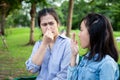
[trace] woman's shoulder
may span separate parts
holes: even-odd
[[[108,66],[109,67],[110,66],[116,68],[118,67],[118,64],[117,63],[111,56],[107,55],[101,60],[101,67],[104,66]]]
[[[71,39],[65,35],[61,34],[60,33],[59,37],[65,39]]]
[[[41,44],[41,42],[43,41],[39,40],[35,42],[35,46],[37,44]]]
[[[38,40],[40,41],[36,41],[34,45],[34,46],[38,46],[39,48],[39,44],[40,45],[42,41]]]
[[[109,55],[107,55],[101,60],[104,62],[115,62],[116,63],[114,59]]]
[[[65,42],[70,42],[72,40],[70,38],[65,35],[61,35],[63,34],[59,35],[59,39],[62,40],[67,41]]]

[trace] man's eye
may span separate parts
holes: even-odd
[[[47,23],[50,25],[51,25],[55,24],[52,22]]]

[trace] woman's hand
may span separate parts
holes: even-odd
[[[75,35],[76,37],[75,33],[72,34],[71,45],[72,54],[71,59],[70,66],[75,66],[76,64],[76,60],[78,52],[79,49],[77,40],[75,40]]]
[[[43,41],[45,44],[49,44],[50,42],[54,40],[54,36],[51,30],[47,29],[47,30],[43,37]]]
[[[76,39],[75,38],[76,34],[75,36],[75,33],[72,34],[71,45],[72,54],[73,56],[77,56],[77,55],[79,51],[78,43]]]

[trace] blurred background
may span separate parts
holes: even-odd
[[[67,36],[70,37],[70,35],[73,31],[74,32],[77,34],[79,33],[79,25],[81,20],[87,13],[91,13],[92,12],[104,14],[111,22],[113,27],[115,41],[119,52],[120,54],[120,0],[0,0],[0,80],[12,80],[15,78],[19,77],[23,77],[36,76],[36,74],[30,74],[27,70],[26,72],[25,62],[29,57],[31,53],[33,46],[36,41],[40,40],[42,35],[37,23],[37,15],[38,11],[44,8],[49,7],[54,8],[56,11],[60,19],[61,24],[60,31],[60,32],[64,30],[65,31]],[[86,50],[82,49],[81,50],[81,46],[79,50],[80,55],[84,54]],[[120,63],[120,60],[117,62]],[[77,39],[79,38],[77,37],[76,37]]]

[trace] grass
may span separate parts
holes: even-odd
[[[17,77],[30,76],[34,74],[29,74],[26,70],[25,65],[25,61],[27,60],[31,53],[33,47],[32,45],[26,46],[26,45],[29,41],[29,35],[30,29],[28,28],[10,28],[12,29],[7,29],[6,32],[7,33],[5,37],[6,38],[6,42],[8,46],[8,50],[4,48],[6,47],[4,47],[2,41],[0,38],[0,56],[1,54],[0,59],[0,78],[13,78]],[[35,31],[35,38],[36,42],[40,37],[39,38],[40,34],[40,33],[39,29],[36,28]]]
[[[25,62],[29,57],[31,54],[31,53],[33,46],[31,45],[27,45],[26,47],[26,45],[29,41],[29,35],[30,29],[28,28],[9,28],[11,29],[6,29],[6,37],[5,35],[6,42],[8,46],[8,49],[5,48],[3,44],[1,38],[0,41],[0,79],[12,79],[16,77],[22,77],[33,76],[33,74],[30,74],[27,70],[26,72]],[[35,41],[39,40],[40,38],[40,29],[36,28],[35,27],[35,31],[34,35]],[[120,32],[114,32],[114,37],[116,37],[120,36],[120,34],[119,36]],[[86,50],[85,49],[81,49],[80,47],[80,54],[84,54]],[[119,47],[119,52],[120,50],[120,42],[117,42],[117,46]],[[71,31],[77,33],[80,31],[78,30],[73,30],[75,31]],[[78,40],[78,37],[77,38]],[[120,63],[120,60],[119,61]]]

